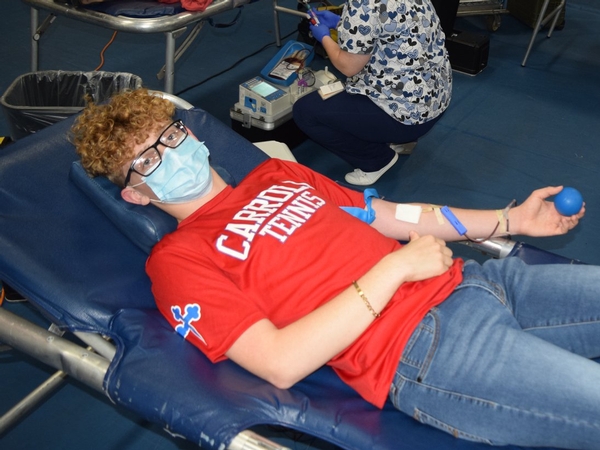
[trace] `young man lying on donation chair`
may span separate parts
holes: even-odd
[[[537,189],[519,206],[502,210],[441,209],[429,204],[416,204],[417,223],[396,219],[397,204],[379,199],[372,190],[361,193],[345,188],[297,163],[271,159],[254,168],[235,188],[227,184],[209,165],[209,149],[179,121],[173,121],[174,108],[170,102],[140,90],[118,94],[106,105],[89,104],[73,126],[73,140],[89,175],[105,175],[121,187],[124,201],[157,207],[178,219],[178,229],[164,237],[153,249],[146,264],[159,310],[178,331],[215,363],[228,358],[279,388],[286,389],[323,365],[328,365],[366,400],[380,408],[389,399],[399,410],[460,437],[496,445],[548,446],[566,448],[597,448],[600,442],[600,365],[588,359],[600,356],[600,268],[586,265],[526,265],[515,257],[483,263],[454,259],[445,241],[486,238],[504,232],[532,236],[562,235],[575,227],[584,214],[584,207],[572,217],[561,216],[547,198],[561,192],[561,186]],[[361,213],[353,215],[341,208],[356,207]],[[457,221],[468,231],[459,234]]]

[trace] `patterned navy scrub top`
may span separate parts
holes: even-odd
[[[440,114],[447,108],[451,98],[452,74],[447,52],[444,45],[445,37],[434,9],[429,0],[349,0],[344,9],[338,28],[338,43],[343,50],[356,54],[372,54],[369,62],[359,73],[346,81],[346,92],[366,95],[387,113],[402,123],[409,125],[424,123]]]

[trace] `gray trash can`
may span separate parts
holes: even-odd
[[[85,72],[61,71],[39,71],[25,74],[15,79],[0,99],[0,103],[8,120],[12,140],[16,140],[67,118],[81,111],[86,103],[86,96],[89,95],[96,102],[101,102],[108,99],[113,93],[129,89],[134,89],[142,87],[142,81],[140,77],[129,73],[116,73],[99,71]]]

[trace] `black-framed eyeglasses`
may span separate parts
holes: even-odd
[[[181,120],[176,120],[166,127],[155,143],[150,146],[137,156],[131,164],[126,176],[124,185],[128,186],[132,172],[134,172],[142,176],[149,176],[159,167],[162,161],[162,157],[157,147],[160,144],[166,147],[173,149],[179,146],[185,139],[189,135]]]

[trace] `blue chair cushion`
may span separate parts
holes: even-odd
[[[142,250],[149,254],[152,247],[166,234],[174,230],[177,225],[177,220],[155,207],[146,207],[129,203],[123,200],[120,195],[120,188],[104,177],[89,177],[79,161],[74,161],[69,172],[69,177],[74,183],[126,236]]]
[[[137,205],[127,202],[121,198],[120,188],[103,176],[91,177],[86,173],[79,161],[74,161],[69,172],[70,179],[113,223],[126,236],[143,251],[149,254],[153,246],[166,234],[175,230],[177,226],[177,220],[163,211],[152,206],[145,206]],[[235,185],[234,180],[227,170],[219,166],[212,166],[228,184]]]

